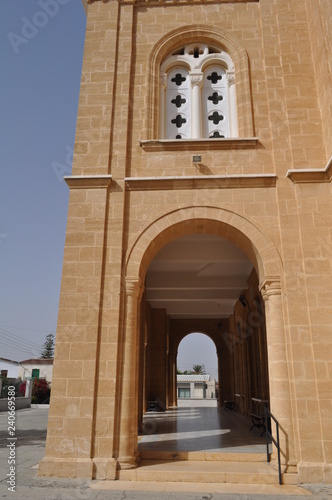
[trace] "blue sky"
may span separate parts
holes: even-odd
[[[0,55],[2,70],[0,76],[0,152],[1,156],[0,209],[0,357],[18,360],[39,356],[41,347],[48,332],[56,332],[57,318],[69,191],[60,173],[70,174],[72,149],[74,144],[76,120],[85,33],[86,17],[81,0],[0,0]],[[206,369],[216,376],[216,362],[215,347],[207,337],[194,335],[186,338],[179,347],[178,366],[183,370],[191,368],[193,364],[205,364]]]
[[[67,156],[74,144],[75,130],[85,32],[86,16],[80,0],[51,0],[47,8],[47,0],[0,0],[0,57],[2,70],[0,74],[0,155],[1,160],[0,207],[0,356],[19,360],[31,354],[39,355],[38,346],[43,344],[46,334],[50,331],[56,332],[57,315],[68,202],[68,188],[56,173],[56,161],[70,170]],[[31,342],[33,352],[27,353],[25,340]],[[41,5],[46,5],[46,11]]]

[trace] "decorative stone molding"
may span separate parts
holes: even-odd
[[[142,286],[142,280],[139,278],[132,278],[128,277],[125,281],[126,295],[132,297],[136,298],[135,297],[139,298],[139,296],[143,294],[144,289]]]
[[[229,86],[233,85],[234,83],[235,85],[235,72],[233,71],[228,71],[226,74],[226,75],[228,82]]]
[[[204,4],[227,3],[242,3],[257,2],[260,0],[117,0],[121,4],[130,4],[139,6],[142,5],[172,5],[195,4]],[[88,0],[89,4],[97,0]],[[103,0],[104,4],[105,3],[110,0]]]
[[[281,295],[281,286],[280,277],[276,276],[270,276],[272,277],[268,277],[264,278],[259,287],[261,293],[264,301],[266,301],[272,296],[277,295]]]
[[[188,139],[174,140],[170,139],[156,140],[140,140],[139,143],[143,150],[148,152],[185,150],[192,151],[209,150],[242,149],[255,149],[259,141],[258,137],[249,137],[247,138],[226,138]]]
[[[153,6],[172,5],[198,4],[204,4],[227,3],[256,3],[260,0],[117,0],[119,4],[132,5],[138,6],[149,5]],[[100,1],[103,3],[107,3],[115,0],[82,0],[85,10],[87,4],[91,4]]]
[[[287,177],[294,183],[314,183],[331,182],[332,178],[332,155],[324,169],[290,169],[287,173]]]
[[[189,76],[192,87],[197,86],[202,87],[203,81],[203,73],[199,72],[200,73],[191,73],[190,76]]]
[[[261,188],[276,187],[276,174],[263,174],[259,175],[253,174],[242,175],[226,176],[221,175],[191,176],[176,176],[154,177],[126,177],[125,180],[127,189],[131,191],[174,189],[199,189],[214,188],[218,189],[231,188]]]
[[[165,73],[160,73],[159,80],[159,82],[160,86],[165,87],[166,87],[167,79],[167,74]]]
[[[111,185],[112,179],[112,175],[88,175],[84,176],[64,176],[64,179],[68,186],[72,189],[93,188],[91,189],[100,188],[107,188]]]

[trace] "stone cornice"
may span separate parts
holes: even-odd
[[[260,0],[117,0],[119,4],[135,5],[139,6],[154,5],[172,5],[195,4],[205,4],[228,3],[256,3]],[[83,5],[87,4],[91,4],[97,1],[102,1],[103,3],[107,3],[115,0],[83,0]]]
[[[331,182],[332,178],[332,155],[324,169],[294,169],[288,170],[287,175],[292,181],[294,183],[314,183]]]
[[[189,176],[172,176],[150,177],[126,177],[125,180],[127,189],[131,191],[158,190],[185,189],[200,189],[213,188],[217,189],[232,188],[260,188],[275,187],[277,178],[275,174],[263,174],[259,175],[253,174],[245,175],[233,175],[228,176],[224,175]]]
[[[258,142],[258,137],[250,137],[248,138],[236,138],[214,139],[193,139],[171,140],[167,139],[163,140],[143,140],[139,141],[143,150],[148,152],[171,151],[195,151],[198,153],[202,150],[214,150],[237,149],[256,149]]]
[[[242,3],[257,2],[260,0],[117,0],[121,4],[130,4],[139,6],[142,5],[170,5],[197,4],[205,4],[228,3]]]
[[[98,188],[108,188],[112,181],[112,175],[87,175],[85,176],[64,176],[64,179],[69,187],[72,189],[93,188],[93,189]]]

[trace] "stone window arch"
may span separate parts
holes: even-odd
[[[229,54],[219,47],[204,43],[185,44],[171,52],[163,61],[160,68],[160,119],[159,135],[160,139],[190,139],[238,137],[237,110],[234,71],[234,64]]]
[[[165,139],[168,137],[172,140],[174,136],[168,128],[166,123],[168,115],[167,103],[168,95],[167,79],[170,71],[187,72],[189,76],[188,99],[186,103],[187,109],[183,108],[184,112],[174,113],[180,108],[174,109],[185,98],[172,95],[171,99],[177,99],[177,103],[173,103],[173,115],[171,119],[175,120],[177,114],[184,115],[176,120],[185,124],[177,129],[182,139],[187,134],[189,140],[197,138],[205,139],[216,132],[215,136],[224,135],[230,139],[235,138],[250,138],[254,137],[250,82],[249,63],[247,52],[238,39],[228,32],[221,29],[216,30],[204,25],[195,25],[178,28],[162,37],[153,49],[150,55],[150,74],[148,90],[147,123],[147,140]],[[203,78],[205,73],[214,68],[223,73],[224,78],[223,83],[228,85],[223,90],[226,94],[221,102],[214,104],[212,100],[207,102],[208,96],[216,100],[222,88],[217,88],[217,83],[207,86],[212,81]],[[198,108],[200,119],[193,120],[194,115],[192,111],[200,95],[200,104]],[[216,111],[225,118],[219,121],[217,114],[214,120],[207,121],[207,116],[212,114]],[[186,129],[181,127],[190,128],[190,133]],[[217,92],[217,96],[213,96],[213,92]]]

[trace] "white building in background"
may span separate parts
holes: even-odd
[[[8,359],[4,358],[0,358],[0,372],[1,378],[14,378],[14,379],[18,378],[19,364],[18,362]]]
[[[214,379],[211,380],[210,375],[205,374],[203,375],[177,375],[177,394],[179,399],[185,399],[189,398],[194,399],[216,399],[216,380]]]
[[[53,362],[53,357],[48,359],[29,359],[21,361],[18,372],[18,376],[23,380],[30,378],[45,378],[48,382],[52,382]]]

